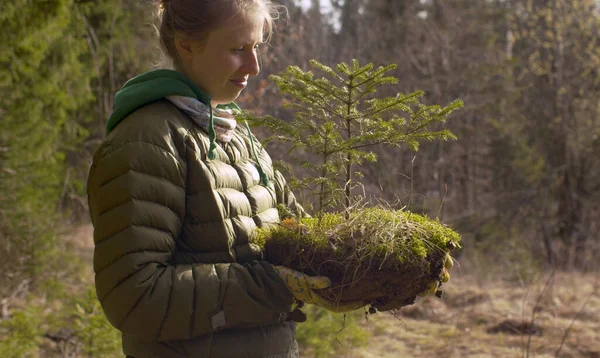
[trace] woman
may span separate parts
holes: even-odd
[[[88,179],[89,206],[94,227],[96,291],[108,320],[122,332],[123,353],[136,357],[296,357],[295,324],[289,315],[294,298],[338,311],[357,309],[362,303],[338,307],[315,294],[311,289],[329,287],[329,279],[322,277],[306,277],[285,267],[274,267],[261,259],[260,249],[251,243],[251,234],[255,227],[279,222],[276,204],[282,204],[301,215],[302,210],[285,184],[284,178],[272,168],[271,160],[247,127],[237,126],[234,116],[239,109],[233,102],[244,88],[249,78],[258,74],[257,48],[271,32],[274,6],[268,0],[171,0],[161,2],[160,41],[176,70],[156,70],[141,75],[127,82],[115,96],[115,109],[108,122],[107,137],[95,155]]]

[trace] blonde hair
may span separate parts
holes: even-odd
[[[162,51],[173,63],[177,69],[179,62],[179,56],[175,44],[175,36],[177,35],[200,41],[204,40],[210,32],[233,17],[239,14],[244,16],[259,15],[264,17],[264,32],[266,36],[265,42],[269,42],[274,32],[274,21],[279,18],[281,13],[287,14],[287,9],[283,6],[274,4],[268,0],[159,0],[158,15],[159,20],[158,33]]]

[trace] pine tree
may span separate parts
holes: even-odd
[[[440,139],[445,140],[456,138],[448,129],[434,130],[434,126],[445,121],[452,112],[462,107],[462,101],[456,100],[445,107],[421,104],[422,91],[380,98],[375,96],[378,86],[398,83],[398,79],[385,73],[397,67],[393,64],[376,68],[372,63],[362,66],[354,59],[351,64],[341,63],[333,69],[313,59],[311,64],[314,69],[324,73],[326,77],[316,78],[311,71],[305,72],[295,66],[290,66],[285,72],[270,77],[278,86],[281,92],[292,98],[287,105],[295,110],[295,118],[289,122],[270,116],[250,119],[259,125],[267,127],[274,133],[267,141],[275,139],[290,143],[292,158],[313,174],[303,179],[294,178],[294,183],[317,194],[318,201],[316,213],[321,215],[326,209],[339,207],[342,199],[344,209],[347,213],[355,201],[351,190],[360,184],[361,173],[355,169],[366,161],[373,162],[378,158],[370,148],[377,145],[403,146],[414,151],[418,150],[420,141]],[[319,158],[318,162],[295,155],[299,150],[313,154]]]
[[[20,0],[0,5],[0,24],[4,30],[0,35],[0,238],[0,254],[10,258],[0,264],[14,279],[10,284],[0,283],[0,293],[11,288],[12,283],[18,284],[22,275],[43,283],[43,275],[54,272],[51,266],[61,261],[55,259],[59,249],[55,234],[71,203],[66,199],[79,195],[78,200],[84,204],[84,185],[91,155],[104,132],[104,125],[112,104],[109,100],[125,80],[149,65],[141,62],[152,54],[152,50],[140,51],[140,39],[149,37],[140,25],[148,20],[149,12],[134,11],[148,7],[137,2],[120,0],[106,0],[94,2],[82,2],[74,0],[52,0],[40,2]],[[85,216],[85,204],[77,206]]]
[[[53,272],[48,265],[56,261],[51,258],[58,250],[53,233],[57,220],[57,202],[63,187],[66,172],[64,146],[73,139],[65,133],[72,112],[92,98],[88,90],[88,73],[78,58],[87,50],[85,40],[76,34],[79,25],[68,9],[73,5],[73,0],[59,0],[35,2],[19,0],[7,3],[0,12],[0,23],[4,30],[0,36],[0,95],[0,183],[2,189],[0,203],[0,234],[4,239],[0,248],[0,253],[7,258],[0,266],[14,278],[13,282],[5,283],[2,288],[10,290],[12,283],[18,283],[22,273],[36,277],[45,272]]]

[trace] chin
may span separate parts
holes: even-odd
[[[241,91],[234,94],[226,96],[221,96],[218,98],[212,98],[211,102],[212,102],[213,105],[226,104],[230,103],[234,101],[238,98],[241,93]]]
[[[228,104],[236,100],[239,96],[240,95],[235,95],[237,96],[223,98],[219,100],[212,100],[213,104]]]

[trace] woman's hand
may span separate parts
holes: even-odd
[[[356,301],[339,303],[327,300],[313,290],[329,288],[332,285],[330,279],[324,276],[310,276],[298,271],[282,266],[278,266],[274,265],[273,268],[284,282],[296,300],[315,305],[336,313],[341,313],[356,310],[366,305],[363,301]]]
[[[441,282],[444,283],[448,282],[450,278],[449,270],[453,267],[453,260],[450,254],[447,252],[445,259],[444,265],[440,279]],[[434,281],[429,283],[426,290],[420,293],[419,296],[423,297],[432,294],[436,294],[438,289],[438,281]]]

